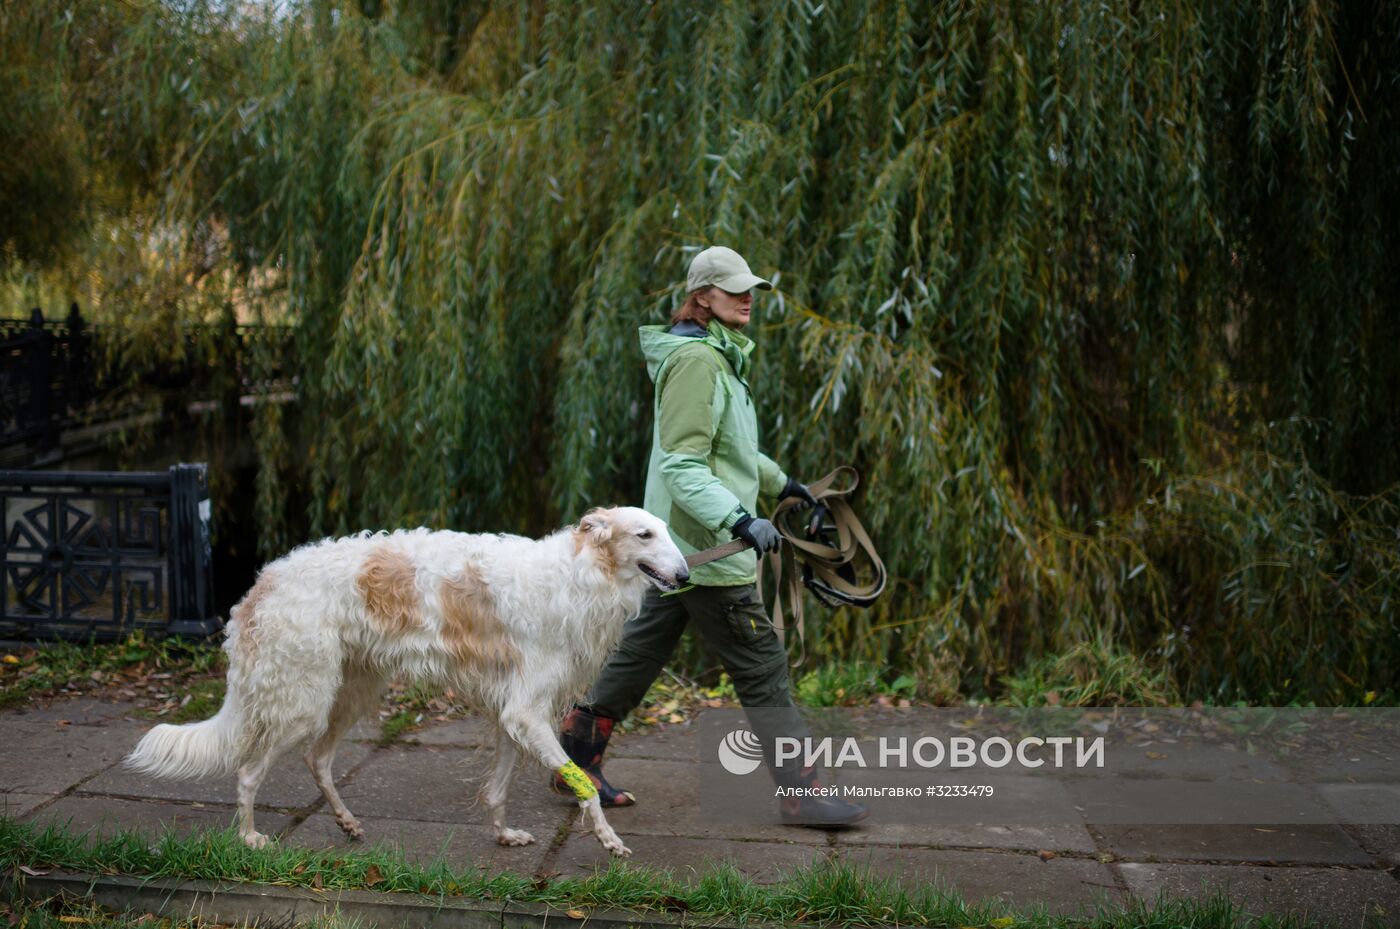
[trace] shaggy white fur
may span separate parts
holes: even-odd
[[[534,837],[504,824],[505,799],[518,747],[553,771],[569,762],[555,734],[566,705],[585,690],[616,643],[625,620],[637,614],[647,583],[672,589],[688,579],[688,567],[661,520],[636,507],[593,510],[575,525],[538,540],[515,536],[416,530],[329,539],[301,547],[265,567],[247,596],[233,609],[224,647],[229,657],[226,700],[214,718],[185,726],[159,725],[146,734],[126,760],[127,767],[143,773],[178,778],[237,772],[240,835],[253,847],[268,842],[253,826],[254,796],[271,763],[291,746],[305,746],[305,760],[343,830],[357,839],[364,831],[337,794],[330,770],[336,745],[354,723],[376,705],[388,679],[397,675],[451,687],[498,724],[496,763],[482,794],[501,845],[528,844]],[[598,839],[614,855],[631,854],[605,820],[597,795],[579,802]]]

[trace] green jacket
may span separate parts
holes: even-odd
[[[648,469],[644,508],[667,523],[672,537],[683,553],[692,553],[730,541],[741,508],[756,515],[758,494],[777,496],[788,478],[774,462],[759,451],[757,417],[747,379],[754,341],[712,320],[707,331],[694,323],[642,326],[639,340],[655,387],[653,444]],[[751,549],[693,569],[691,583],[708,586],[734,586],[756,582],[757,556]]]

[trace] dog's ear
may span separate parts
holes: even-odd
[[[586,513],[579,523],[579,529],[588,535],[595,544],[605,542],[610,538],[612,531],[612,523],[609,511],[600,508],[596,508]]]

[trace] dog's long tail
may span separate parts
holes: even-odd
[[[227,677],[225,698],[217,714],[208,720],[184,725],[160,724],[149,731],[123,761],[123,767],[134,772],[160,777],[188,779],[215,774],[228,774],[237,770],[244,753],[240,744],[245,727],[245,709],[243,696],[245,676],[240,670],[250,646],[247,624],[253,617],[248,614],[252,607],[246,598],[232,608],[226,648],[230,656],[230,669]]]
[[[123,766],[138,773],[170,778],[194,778],[206,775],[232,773],[238,765],[240,753],[237,746],[238,714],[234,696],[230,694],[217,714],[206,721],[183,725],[162,724],[155,727],[143,737],[134,750],[124,759]]]

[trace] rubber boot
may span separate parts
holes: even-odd
[[[597,714],[586,708],[576,705],[567,714],[561,727],[560,742],[570,759],[588,775],[598,793],[601,807],[620,807],[634,805],[636,801],[631,793],[614,787],[604,778],[601,767],[603,756],[617,720]],[[552,780],[553,791],[573,797],[573,791],[556,772]]]
[[[800,796],[785,796],[780,799],[780,818],[784,824],[789,825],[829,829],[838,829],[854,825],[866,819],[870,812],[864,805],[843,800],[838,796]],[[795,786],[805,790],[816,790],[822,787],[816,768],[804,768],[797,776]]]

